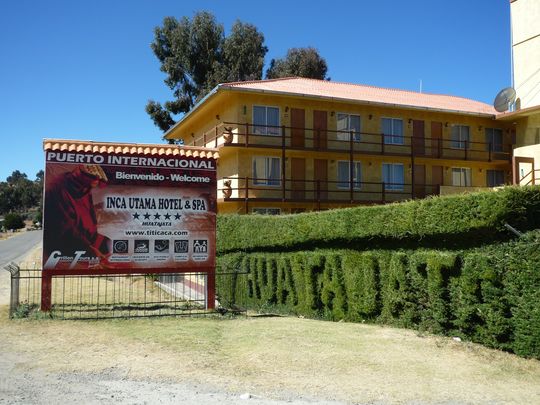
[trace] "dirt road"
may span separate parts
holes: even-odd
[[[23,260],[28,253],[41,243],[42,235],[42,231],[31,231],[27,232],[22,232],[4,240],[0,240],[0,305],[7,305],[9,301],[10,274],[2,268],[6,265],[13,261],[17,263]]]

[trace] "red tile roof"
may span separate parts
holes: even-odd
[[[429,109],[470,114],[495,116],[497,113],[491,105],[481,102],[461,97],[393,89],[331,81],[293,77],[288,78],[254,81],[226,83],[218,86],[222,89],[227,89],[274,93],[322,98],[356,102],[370,104],[389,105],[406,108],[423,109]]]
[[[51,150],[102,153],[122,153],[151,155],[182,156],[189,156],[213,159],[218,159],[219,155],[216,149],[187,146],[172,145],[166,144],[145,144],[100,142],[73,140],[51,139],[45,139],[43,145],[45,151]]]

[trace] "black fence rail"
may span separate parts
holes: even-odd
[[[57,276],[52,277],[51,317],[59,319],[102,319],[170,316],[203,316],[216,313],[246,313],[246,310],[229,299],[229,287],[234,289],[240,275],[236,273],[224,273],[216,274],[216,283],[218,287],[216,295],[215,311],[207,310],[208,305],[206,288],[207,282],[205,273],[175,273],[166,275],[148,274],[113,275],[109,274],[90,276],[73,275]],[[39,314],[41,303],[41,269],[23,269],[13,263],[5,267],[11,274],[10,318],[30,317],[34,314]],[[220,286],[228,290],[222,292]],[[229,279],[234,279],[234,284]]]

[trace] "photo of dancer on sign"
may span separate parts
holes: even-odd
[[[179,155],[173,157],[159,155],[95,153],[46,151],[45,195],[44,206],[44,270],[67,270],[82,269],[98,273],[117,269],[150,270],[207,267],[213,267],[215,263],[216,187],[216,166],[214,158]]]

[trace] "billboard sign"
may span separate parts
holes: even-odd
[[[46,160],[43,223],[43,273],[62,274],[152,273],[215,268],[216,191],[216,161],[211,153],[187,153],[182,147],[156,144],[153,148],[96,148],[88,147],[73,151],[45,148]],[[104,153],[95,151],[105,149]]]

